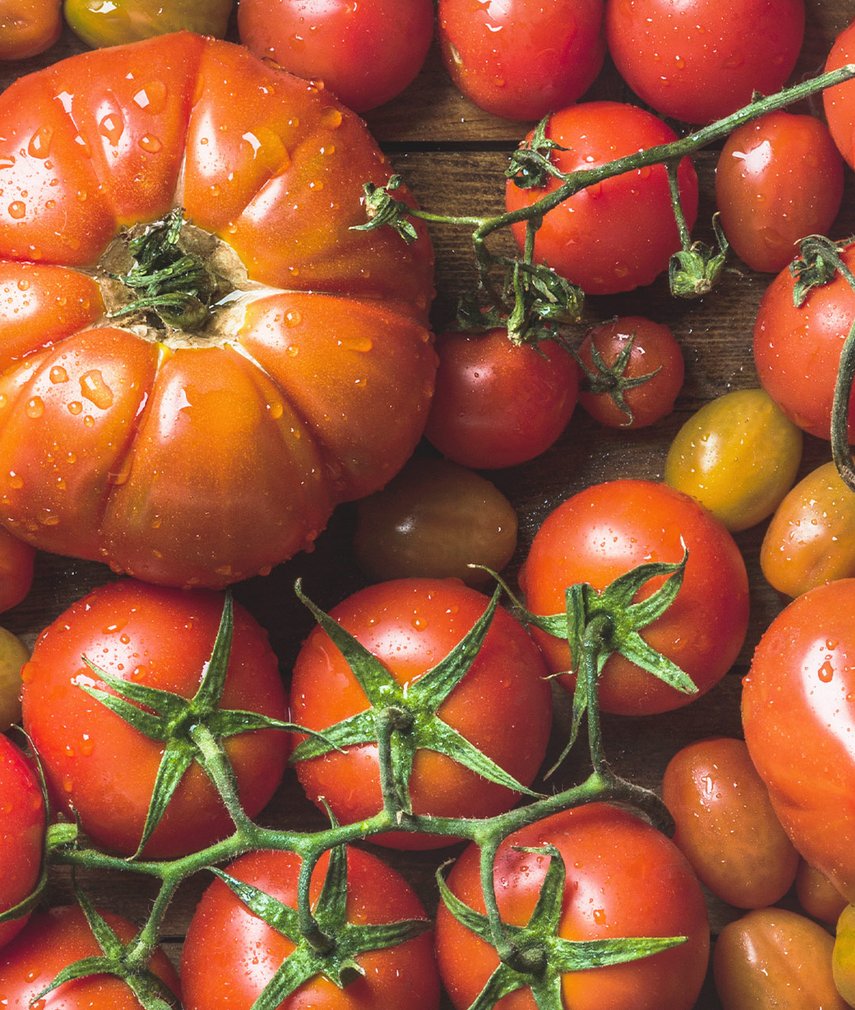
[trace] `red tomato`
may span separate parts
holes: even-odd
[[[665,167],[658,165],[626,173],[590,186],[547,213],[535,239],[535,256],[590,294],[612,294],[649,284],[667,267],[671,255],[680,248],[679,233],[673,216]],[[588,102],[566,108],[550,117],[546,136],[567,150],[552,151],[553,162],[563,173],[596,167],[639,150],[676,140],[676,135],[666,124],[641,108],[614,102]],[[688,157],[682,160],[678,171],[679,193],[689,229],[693,226],[697,212],[698,187],[696,173]],[[551,177],[545,189],[520,189],[510,180],[506,189],[506,207],[511,211],[527,206],[560,186],[559,181]],[[514,225],[514,235],[522,249],[525,239],[525,224]]]
[[[725,674],[738,655],[746,633],[748,616],[748,585],[744,562],[735,542],[723,525],[691,498],[662,484],[640,480],[618,480],[591,486],[562,503],[547,517],[535,536],[519,579],[529,608],[534,614],[548,615],[564,613],[566,588],[575,583],[588,583],[599,591],[639,564],[650,562],[680,562],[685,550],[689,551],[682,586],[670,608],[640,633],[647,643],[681,668],[704,694]],[[598,685],[601,709],[618,714],[649,714],[666,711],[689,703],[696,695],[683,694],[616,654],[607,661]],[[553,672],[567,671],[571,662],[567,643],[538,630],[534,632]],[[657,578],[642,590],[646,597],[662,582]],[[560,677],[562,683],[572,688],[571,678]]]
[[[601,803],[559,813],[512,834],[500,847],[493,874],[502,921],[512,925],[526,926],[536,905],[550,860],[548,856],[519,850],[552,844],[563,857],[567,874],[558,935],[574,941],[641,936],[687,936],[687,943],[634,962],[563,974],[562,982],[563,1005],[581,1010],[687,1010],[695,1004],[706,970],[709,941],[706,909],[699,884],[683,855],[664,835],[627,812]],[[437,916],[437,952],[441,976],[456,1009],[468,1008],[499,963],[495,950],[456,921],[441,902]],[[471,845],[456,862],[447,881],[452,892],[471,908],[483,913],[485,908],[479,878],[479,851]],[[534,1010],[535,1003],[528,989],[521,989],[496,1004],[504,1010]]]
[[[42,760],[47,778],[57,796],[79,816],[83,829],[95,843],[124,854],[136,852],[165,744],[141,734],[82,688],[105,686],[80,658],[85,657],[111,676],[190,698],[196,694],[213,645],[223,605],[221,594],[200,591],[190,593],[126,581],[105,585],[75,603],[42,633],[22,674],[24,724]],[[263,630],[247,612],[235,605],[233,643],[219,708],[253,711],[278,719],[286,719],[287,703],[276,660]],[[151,857],[173,856],[193,851],[229,833],[232,823],[206,773],[194,762],[185,774],[143,853]],[[231,736],[223,743],[233,765],[245,810],[251,817],[263,808],[282,778],[289,745],[284,733],[270,730]]]
[[[0,879],[2,886],[0,897],[0,912],[13,908],[32,893],[39,878],[43,856],[46,815],[41,786],[30,763],[6,736],[0,735]],[[28,916],[0,924],[0,946],[6,945],[25,926]]]
[[[669,327],[640,316],[628,316],[614,319],[592,328],[584,338],[578,352],[582,363],[589,373],[584,381],[579,400],[581,406],[598,422],[608,427],[637,428],[649,426],[672,412],[675,401],[683,385],[684,363],[681,349]],[[625,367],[613,368],[622,355],[627,355]],[[604,370],[597,367],[594,360],[595,350],[605,366]],[[638,385],[632,384],[641,376],[650,376]]]
[[[791,603],[773,620],[755,651],[750,670],[743,683],[742,714],[745,737],[754,764],[766,784],[776,813],[798,851],[810,864],[827,876],[851,904],[855,899],[855,808],[849,798],[855,794],[855,742],[852,730],[855,707],[855,634],[852,619],[855,602],[855,579],[843,579],[812,589]]]
[[[191,920],[183,950],[181,971],[185,1010],[249,1010],[284,960],[294,951],[295,944],[251,913],[226,884],[216,879],[205,892]],[[427,932],[396,946],[360,954],[356,960],[365,974],[357,975],[341,990],[325,977],[314,977],[278,1005],[280,1010],[375,1010],[407,1007],[412,1010],[436,1010],[439,1004],[439,985],[431,945],[431,933]],[[346,911],[348,923],[379,924],[426,917],[419,899],[400,875],[371,854],[350,848],[347,855],[348,886]],[[228,874],[262,890],[295,909],[300,858],[295,853],[283,852],[251,852],[226,868]],[[313,871],[310,894],[316,902],[330,861],[325,853]]]
[[[812,288],[801,306],[797,307],[793,299],[794,278],[788,267],[779,273],[763,296],[755,323],[753,345],[755,365],[761,385],[793,422],[807,432],[820,438],[829,439],[834,388],[843,344],[855,316],[855,293],[843,276],[837,275],[827,284]],[[855,388],[849,403],[849,440],[855,443]],[[855,267],[855,244],[840,251],[841,258],[850,271]]]
[[[551,696],[544,666],[537,649],[518,622],[502,609],[498,609],[480,652],[465,676],[437,709],[440,718],[525,786],[530,785],[543,761],[551,725]],[[361,590],[334,608],[330,614],[381,662],[399,685],[412,685],[451,651],[484,613],[489,599],[453,580],[410,579],[382,583]],[[302,726],[321,731],[368,708],[366,696],[338,649],[319,627],[307,639],[296,661],[291,688],[292,719]],[[441,753],[418,749],[409,786],[414,813],[440,816],[487,817],[510,807],[518,796],[504,786],[487,780]],[[297,763],[297,775],[310,798],[318,804],[323,797],[341,822],[350,823],[369,817],[382,808],[376,742],[352,746]],[[403,848],[427,848],[450,843],[447,837],[392,833],[371,839]]]
[[[531,459],[545,451],[563,432],[575,408],[579,382],[578,365],[564,348],[552,341],[540,342],[537,346],[512,344],[505,329],[493,329],[484,334],[448,333],[438,339],[439,364],[435,392],[425,432],[429,441],[449,459],[474,469],[491,469],[516,465]]]
[[[607,46],[618,70],[637,95],[660,114],[693,123],[705,123],[723,117],[750,102],[753,90],[766,94],[780,90],[793,68],[802,45],[805,17],[804,0],[733,0],[726,4],[712,0],[607,0],[606,13]]]
[[[365,221],[363,182],[387,183],[391,169],[358,120],[321,91],[264,64],[241,47],[184,32],[73,57],[14,83],[0,98],[0,161],[5,196],[0,206],[0,490],[4,526],[46,551],[104,561],[146,580],[168,584],[221,586],[263,571],[311,543],[338,503],[384,486],[410,455],[424,426],[436,365],[425,320],[432,289],[432,255],[424,229],[410,246],[390,229],[366,232],[350,228]],[[186,212],[177,247],[196,244],[199,269],[217,272],[216,293],[234,289],[198,333],[174,331],[149,313],[118,319],[104,317],[134,296],[103,273],[127,274],[133,263],[128,236],[169,214],[179,202]]]
[[[603,63],[605,48],[603,25],[604,0],[561,0],[548,4],[538,0],[505,0],[474,4],[469,0],[439,0],[438,11],[440,41],[445,65],[453,81],[466,97],[490,113],[511,119],[536,120],[579,99],[594,81]]]
[[[0,527],[0,612],[10,609],[22,601],[27,595],[32,585],[35,553],[33,548],[10,534],[4,529]]]
[[[855,85],[850,81],[823,91],[823,102],[826,119],[833,139],[843,157],[850,166],[855,166]],[[855,20],[837,37],[826,62],[825,71],[831,71],[855,62]]]
[[[807,235],[827,233],[837,215],[843,197],[843,163],[824,123],[812,116],[775,111],[744,125],[730,133],[719,158],[716,170],[716,200],[725,234],[736,254],[753,270],[776,273],[789,264],[796,253],[796,243]]]
[[[425,58],[433,36],[433,5],[431,0],[295,0],[242,0],[238,8],[238,28],[242,42],[258,56],[271,59],[289,72],[314,81],[320,81],[346,105],[360,113],[389,101],[416,78]]]
[[[117,977],[101,974],[67,982],[43,999],[34,1002],[36,995],[54,980],[60,971],[79,960],[104,954],[78,906],[61,906],[33,916],[26,929],[0,953],[0,991],[5,999],[4,1010],[32,1010],[35,1006],[47,1010],[139,1010],[140,1003],[128,985]],[[176,995],[180,994],[179,983],[175,971],[162,951],[157,950],[149,966],[152,972]],[[123,943],[129,942],[137,931],[130,922],[110,912],[99,912]]]
[[[0,60],[20,60],[42,53],[59,40],[63,25],[61,5],[63,0],[0,0]]]

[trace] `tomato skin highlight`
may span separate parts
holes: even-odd
[[[0,612],[11,609],[24,600],[30,590],[33,579],[35,552],[31,546],[14,537],[4,529],[0,528]]]
[[[121,45],[163,34],[184,30],[225,38],[234,0],[206,0],[202,5],[195,0],[172,0],[167,4],[152,5],[146,0],[113,0],[108,5],[99,0],[64,0],[63,12],[68,25],[88,45],[94,47]]]
[[[855,86],[850,80],[823,91],[823,104],[825,116],[832,137],[843,158],[850,167],[855,167]],[[825,67],[825,71],[832,71],[855,61],[855,21],[852,21],[837,37],[829,53]]]
[[[0,61],[22,60],[36,55],[50,48],[60,37],[62,30],[61,0],[0,0]]]

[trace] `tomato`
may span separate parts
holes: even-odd
[[[855,86],[849,81],[823,91],[823,102],[826,119],[833,139],[842,156],[850,166],[855,166]],[[825,70],[830,72],[855,61],[855,20],[836,38],[827,59]]]
[[[25,540],[50,552],[109,562],[115,568],[164,584],[221,586],[267,569],[314,541],[335,504],[384,486],[409,457],[422,432],[436,368],[425,317],[432,290],[432,255],[425,231],[409,246],[392,231],[352,231],[365,220],[363,182],[386,183],[391,170],[360,122],[325,94],[256,60],[242,47],[178,32],[134,44],[88,52],[16,81],[0,98],[4,198],[0,203],[0,482],[4,525]],[[104,312],[125,310],[136,295],[104,274],[121,274],[134,284],[189,248],[188,285],[218,303],[208,312],[200,301],[108,319]],[[184,209],[183,226],[174,209],[179,199]],[[152,233],[140,224],[162,221]]]
[[[684,380],[684,363],[681,349],[669,327],[640,316],[624,316],[596,325],[587,333],[577,352],[587,377],[579,397],[580,404],[596,421],[608,427],[635,428],[647,427],[671,413]],[[595,354],[600,358],[602,365],[595,363]]]
[[[493,329],[484,334],[448,333],[438,339],[439,364],[435,392],[424,434],[444,456],[462,465],[478,469],[492,469],[516,465],[536,457],[553,444],[565,428],[575,408],[578,391],[578,367],[569,352],[551,340],[534,345],[513,345],[504,329]]]
[[[204,4],[195,0],[172,0],[168,3],[154,5],[146,0],[111,0],[110,4],[99,0],[64,0],[65,19],[74,32],[88,45],[96,47],[124,44],[184,29],[221,38],[226,35],[233,4],[232,0],[205,0]]]
[[[544,666],[537,649],[518,622],[499,608],[475,661],[436,711],[439,718],[524,786],[530,785],[544,758],[551,725],[551,695]],[[331,615],[377,658],[396,684],[412,687],[456,646],[486,610],[488,598],[452,580],[413,579],[380,583],[355,593],[332,610]],[[305,642],[295,663],[291,691],[292,719],[301,726],[321,731],[370,708],[364,692],[338,649],[323,630],[316,628]],[[441,752],[418,748],[409,782],[413,813],[440,816],[487,817],[509,808],[518,795],[506,786],[484,778]],[[297,774],[308,796],[318,805],[323,797],[342,824],[366,819],[382,808],[376,741],[298,761]],[[371,839],[403,848],[425,848],[449,844],[448,837],[393,833]]]
[[[843,344],[855,315],[855,292],[839,273],[829,283],[810,289],[802,306],[796,306],[793,299],[794,277],[788,267],[780,272],[763,295],[754,327],[753,350],[756,369],[761,385],[792,420],[805,431],[820,438],[829,439],[834,388]],[[849,403],[849,440],[855,442],[855,389]],[[841,250],[841,259],[851,271],[855,265],[855,244]]]
[[[851,618],[855,604],[855,579],[843,579],[820,586],[797,598],[774,619],[757,646],[749,673],[743,683],[742,714],[745,737],[753,762],[768,788],[774,809],[798,851],[813,866],[827,876],[850,902],[855,898],[855,812],[848,798],[855,787],[855,743],[850,739],[855,697],[855,635]]]
[[[670,608],[642,631],[643,639],[688,674],[702,693],[708,690],[727,672],[740,650],[748,627],[748,578],[739,549],[723,525],[693,500],[661,483],[626,479],[593,485],[563,502],[547,517],[536,534],[519,578],[527,606],[534,614],[548,615],[564,613],[566,588],[576,583],[589,583],[598,592],[636,566],[650,562],[678,563],[688,550],[682,586]],[[685,695],[616,654],[609,658],[600,677],[598,694],[602,710],[620,714],[652,714],[683,706],[697,696]],[[553,672],[567,671],[571,664],[567,643],[535,629],[535,636]],[[642,594],[647,597],[662,580],[657,578],[646,586]],[[562,675],[559,682],[572,687],[571,678]]]
[[[671,255],[680,248],[679,233],[673,216],[665,167],[657,164],[616,176],[582,190],[546,214],[535,238],[535,257],[590,294],[613,294],[649,284],[667,267]],[[579,169],[591,169],[638,150],[673,141],[677,136],[665,123],[643,109],[615,102],[586,102],[565,109],[550,116],[546,136],[567,150],[552,151],[552,161],[564,174]],[[688,157],[683,159],[678,170],[679,194],[689,229],[697,218],[697,175]],[[509,212],[530,205],[561,183],[551,176],[544,189],[520,189],[510,180],[506,189],[506,205]],[[525,224],[513,226],[515,238],[522,249],[525,239]]]
[[[493,0],[475,5],[467,0],[440,0],[438,7],[439,35],[445,67],[457,87],[478,106],[495,115],[518,120],[536,120],[579,99],[591,85],[601,69],[605,53],[603,24],[604,0],[562,0],[548,5],[539,0]]]
[[[776,902],[788,891],[794,880],[798,864],[798,856],[775,816],[765,786],[751,763],[745,743],[740,739],[720,737],[698,741],[683,748],[668,762],[663,778],[662,796],[677,826],[672,840],[685,854],[701,881],[720,899],[740,908],[759,908]]]
[[[828,462],[808,473],[780,503],[764,536],[760,552],[760,564],[765,578],[777,591],[795,597],[827,581],[855,576],[855,494],[845,485],[833,462]]]
[[[62,29],[61,0],[0,0],[0,60],[20,60],[36,55],[46,50],[59,40]]]
[[[771,515],[791,487],[796,477],[802,454],[802,432],[761,388],[732,391],[706,403],[680,429],[668,450],[664,474],[666,483],[697,500],[733,531],[745,530]]]
[[[836,991],[831,970],[832,938],[820,925],[791,911],[777,908],[753,910],[723,928],[714,948],[713,961],[715,982],[723,1010],[804,1010],[809,1007],[825,1010],[846,1010],[847,1006]]]
[[[19,540],[0,526],[0,612],[10,609],[22,601],[28,594],[32,585],[35,553],[32,547]]]
[[[705,123],[718,119],[749,103],[754,91],[767,94],[781,89],[793,69],[802,45],[805,19],[804,0],[735,0],[723,6],[718,0],[682,0],[678,5],[671,0],[606,0],[606,31],[608,48],[617,70],[639,97],[660,114],[692,123]]]
[[[851,1006],[855,998],[855,907],[847,905],[841,913],[836,926],[836,934],[832,954],[832,974],[835,986],[846,1003]]]
[[[431,0],[409,0],[405,4],[394,0],[241,0],[238,9],[238,25],[241,41],[258,56],[271,59],[287,71],[314,81],[320,81],[351,109],[363,112],[389,101],[406,88],[416,77],[425,59],[433,34],[433,5]]]
[[[411,577],[458,578],[469,585],[484,586],[493,580],[484,569],[468,567],[475,564],[500,572],[514,554],[517,541],[517,515],[507,498],[492,484],[483,477],[444,459],[421,458],[412,460],[386,488],[358,503],[354,548],[358,566],[375,581]]]
[[[567,875],[557,935],[576,941],[624,937],[687,936],[686,943],[638,961],[564,974],[561,985],[564,1006],[580,1010],[689,1010],[696,1000],[706,969],[709,940],[706,909],[699,884],[682,854],[664,835],[626,811],[598,803],[551,816],[510,835],[500,846],[493,873],[501,919],[511,925],[526,926],[536,905],[550,861],[548,856],[520,849],[553,845],[564,860]],[[494,949],[459,923],[442,903],[437,914],[437,953],[441,977],[456,1009],[468,1008],[499,962]],[[471,908],[483,913],[485,908],[479,877],[479,852],[471,845],[457,860],[447,880],[451,891]],[[534,1010],[535,1002],[528,989],[522,989],[498,1002],[502,1010]]]
[[[4,732],[14,724],[21,721],[21,696],[22,682],[21,678],[22,668],[29,658],[29,650],[22,640],[6,628],[0,627],[0,731]]]
[[[726,236],[735,253],[753,270],[777,273],[792,260],[798,240],[812,234],[827,234],[839,211],[843,193],[843,163],[824,123],[812,116],[775,111],[736,128],[727,139],[718,160],[715,179],[716,201]]]
[[[54,980],[60,971],[79,960],[102,955],[102,951],[80,908],[75,906],[59,906],[33,916],[27,928],[8,946],[0,952],[0,988],[8,1010],[28,1010],[32,1007],[40,1007],[44,1010],[138,1010],[140,1003],[128,985],[117,977],[101,974],[67,982],[43,999],[34,1002],[36,995]],[[157,950],[149,966],[152,973],[177,995],[180,990],[176,973],[162,951]],[[99,912],[122,942],[128,943],[134,935],[135,929],[129,921],[110,912]]]
[[[189,698],[195,696],[211,653],[223,606],[222,595],[212,592],[187,593],[126,580],[105,585],[79,600],[43,631],[23,672],[23,722],[41,758],[49,784],[69,809],[73,808],[85,832],[97,844],[124,854],[134,854],[140,841],[154,783],[164,750],[164,742],[144,736],[84,689],[104,687],[97,674],[82,661],[84,657],[115,678]],[[277,663],[264,631],[246,611],[235,605],[233,641],[219,710],[247,710],[283,720],[288,706]],[[187,770],[144,851],[150,857],[174,856],[195,850],[229,833],[232,823],[207,775],[195,761]],[[231,735],[223,744],[234,768],[243,805],[250,817],[259,812],[281,781],[289,745],[283,732],[269,730]]]
[[[795,881],[795,891],[801,908],[813,918],[818,919],[830,926],[834,926],[847,903],[845,899],[824,874],[814,868],[804,860],[800,860]]]

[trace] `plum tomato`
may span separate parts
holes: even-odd
[[[561,979],[562,1005],[578,1010],[689,1010],[695,1003],[706,971],[709,942],[706,908],[699,884],[683,854],[663,834],[628,812],[603,804],[591,804],[548,817],[510,835],[499,847],[493,873],[499,908],[504,923],[520,927],[527,924],[535,908],[550,862],[550,856],[529,850],[552,845],[564,860],[566,877],[557,935],[576,942],[621,937],[687,937],[686,943],[633,962],[564,973]],[[437,916],[437,953],[441,977],[457,1010],[468,1009],[499,963],[495,949],[460,923],[441,902]],[[448,887],[465,905],[483,914],[485,907],[479,876],[479,851],[473,844],[457,859],[448,877]],[[534,1010],[536,1002],[528,990],[521,990],[496,1004],[516,1010]]]
[[[625,316],[601,323],[587,333],[578,350],[578,356],[585,374],[579,401],[584,410],[598,422],[606,427],[635,429],[649,426],[671,413],[684,380],[684,360],[679,344],[668,326],[640,316]]]
[[[241,41],[258,56],[270,60],[297,76],[320,82],[352,110],[364,112],[391,100],[413,81],[423,64],[433,36],[434,13],[433,0],[248,0],[241,0],[238,9],[238,28]]]
[[[785,1008],[821,1008],[825,1010],[847,1010],[847,1006],[836,990],[832,976],[831,964],[833,939],[822,926],[794,912],[779,908],[755,909],[723,927],[715,946],[713,956],[714,980],[723,1010],[781,1010]]]
[[[669,447],[664,472],[665,483],[694,498],[733,531],[740,531],[755,525],[771,515],[792,486],[800,464],[803,440],[801,431],[762,388],[731,391],[708,402],[683,424]]]
[[[476,469],[493,469],[517,465],[541,454],[555,442],[569,422],[578,399],[579,369],[571,354],[555,341],[541,341],[536,345],[512,344],[505,329],[494,329],[484,333],[446,333],[437,339],[439,361],[435,390],[425,431],[426,438],[446,457],[462,465]]]
[[[799,858],[773,811],[766,788],[752,764],[744,740],[716,737],[695,742],[681,749],[668,763],[663,777],[662,797],[675,822],[674,842],[686,856],[701,881],[718,898],[740,908],[758,908],[775,903],[788,891],[794,880]]]
[[[85,958],[102,956],[103,952],[80,907],[74,906],[58,906],[34,915],[25,929],[0,954],[0,991],[5,999],[4,1010],[30,1010],[36,1006],[47,1010],[139,1010],[140,1002],[128,984],[114,976],[99,974],[69,981],[41,1000],[34,999],[63,969]],[[148,968],[176,997],[180,992],[178,977],[164,953],[157,948]],[[136,933],[135,927],[127,920],[111,912],[98,911],[121,942],[128,943]]]
[[[660,114],[690,123],[706,123],[722,117],[749,103],[754,91],[766,94],[780,90],[793,70],[803,42],[805,19],[804,0],[731,0],[726,4],[712,0],[606,0],[606,44],[619,73],[641,99]]]
[[[0,4],[0,61],[19,60],[34,56],[50,48],[60,37],[62,30],[61,0],[3,0]]]
[[[567,499],[546,518],[534,538],[519,579],[528,609],[539,616],[564,613],[566,588],[577,583],[588,583],[598,592],[636,566],[650,562],[677,563],[688,552],[682,586],[670,608],[640,633],[646,642],[689,675],[701,694],[710,689],[727,672],[742,647],[748,623],[748,579],[741,553],[727,529],[695,500],[663,484],[642,480],[624,479],[594,485]],[[616,653],[607,660],[599,682],[599,703],[606,712],[639,715],[667,711],[689,703],[697,695],[685,695]],[[567,671],[572,665],[567,643],[535,628],[534,634],[553,672]],[[663,580],[655,579],[643,589],[647,597]],[[572,688],[572,677],[560,676],[559,683]]]
[[[800,906],[809,916],[833,927],[847,904],[846,900],[827,877],[801,858],[795,880],[795,892]]]
[[[64,0],[64,16],[69,26],[84,42],[93,47],[120,45],[180,30],[186,30],[220,38],[225,37],[233,5],[233,0],[174,0],[167,3],[153,4],[146,0],[112,0],[108,4],[102,0]]]
[[[605,53],[605,42],[603,26],[604,0],[566,0],[545,4],[540,0],[504,0],[473,5],[469,0],[439,0],[438,13],[439,35],[445,66],[457,87],[478,106],[495,115],[514,120],[538,120],[548,113],[577,101],[591,85],[601,69]]]
[[[23,722],[41,758],[47,779],[57,797],[78,815],[83,830],[96,844],[126,855],[133,854],[140,843],[154,785],[164,753],[165,742],[145,736],[89,692],[107,689],[99,675],[101,671],[131,685],[156,689],[189,699],[196,695],[210,659],[223,609],[223,594],[205,591],[180,591],[124,580],[100,587],[72,605],[41,633],[23,673]],[[224,683],[215,714],[222,717],[226,710],[244,710],[283,721],[287,716],[287,701],[277,662],[264,631],[245,609],[235,604],[233,640]],[[143,850],[151,858],[180,855],[198,849],[228,834],[233,824],[211,781],[195,760],[186,769],[160,821]],[[289,746],[285,733],[268,729],[228,736],[222,744],[234,770],[243,807],[251,817],[267,803],[283,776]],[[183,722],[175,731],[184,745],[193,730]]]
[[[35,551],[32,547],[8,533],[4,528],[0,527],[0,612],[8,610],[20,603],[29,593],[33,579]]]
[[[855,83],[848,81],[823,91],[824,111],[831,135],[839,151],[850,167],[855,167]],[[855,62],[855,20],[839,34],[832,47],[826,62],[825,71],[831,71]]]
[[[360,569],[374,581],[413,577],[456,578],[474,587],[483,587],[491,581],[490,573],[470,565],[480,565],[499,573],[509,562],[516,548],[518,524],[516,512],[508,500],[492,483],[481,476],[448,460],[423,457],[413,460],[383,490],[360,501],[357,506],[357,522],[354,538],[354,552]]]
[[[796,243],[807,235],[827,234],[839,211],[843,193],[843,162],[824,123],[812,115],[797,115],[779,110],[765,115],[739,127],[730,134],[718,159],[715,178],[716,201],[725,234],[734,252],[754,271],[776,273],[789,264],[796,252]]]
[[[30,650],[20,638],[4,627],[0,627],[0,732],[4,732],[21,720],[22,669],[30,657]]]
[[[778,506],[763,538],[760,553],[760,564],[764,577],[775,590],[795,598],[814,587],[835,579],[855,577],[855,494],[845,484],[833,462],[827,462],[813,470],[794,486]]]
[[[855,791],[855,742],[850,731],[855,710],[855,628],[851,619],[855,608],[855,579],[842,579],[814,588],[790,603],[771,623],[756,648],[748,675],[743,680],[742,715],[744,734],[752,761],[766,785],[777,816],[799,853],[834,884],[851,903],[855,898],[855,809],[845,799]]]
[[[416,749],[409,784],[413,813],[438,816],[487,817],[509,808],[519,794],[501,782],[488,780],[463,763],[471,744],[526,788],[531,784],[543,761],[551,726],[551,694],[543,661],[525,630],[509,613],[498,607],[478,655],[438,708],[421,700],[412,736]],[[428,687],[428,674],[460,642],[487,610],[488,598],[454,580],[412,579],[379,583],[355,593],[332,610],[331,616],[377,658],[390,685],[387,695],[403,686],[402,698],[393,704],[405,707],[417,684]],[[321,732],[370,708],[369,699],[339,649],[319,626],[309,635],[296,660],[291,686],[291,713],[296,724]],[[342,823],[351,823],[370,817],[382,808],[376,736],[364,742],[302,759],[299,747],[294,754],[298,777],[309,798],[319,805],[322,797]],[[448,837],[395,832],[374,836],[372,840],[402,848],[426,848],[449,844]],[[457,741],[456,760],[424,745],[435,724],[447,735],[442,723],[450,727]],[[435,712],[423,736],[415,734],[422,721],[425,704]]]
[[[847,905],[841,912],[836,925],[836,932],[832,954],[832,974],[835,986],[847,1005],[851,1006],[855,1001],[855,906]]]
[[[535,257],[590,294],[613,294],[649,284],[668,267],[670,256],[680,248],[680,239],[671,204],[666,168],[660,164],[627,172],[588,186],[545,214],[535,239]],[[552,151],[553,164],[563,173],[594,168],[626,155],[675,140],[677,135],[661,120],[645,110],[627,104],[601,101],[581,103],[554,113],[549,119],[545,135],[563,148]],[[683,158],[678,169],[678,184],[682,208],[690,230],[697,216],[698,184],[694,167],[688,158]],[[506,188],[506,207],[511,212],[527,206],[560,187],[560,181],[551,176],[545,188],[521,189],[510,179]],[[512,226],[519,247],[524,248],[526,224]]]

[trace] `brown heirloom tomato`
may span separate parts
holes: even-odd
[[[392,230],[354,231],[365,219],[363,182],[387,183],[391,169],[358,119],[311,85],[269,67],[238,46],[185,33],[79,55],[18,81],[0,97],[0,187],[0,494],[4,523],[17,535],[44,550],[97,560],[156,583],[223,585],[266,569],[312,543],[338,501],[359,497],[385,484],[409,457],[424,425],[436,365],[425,318],[432,291],[432,252],[424,231],[408,246]],[[123,274],[136,284],[148,253],[154,262],[194,253],[195,289],[219,301],[211,312],[192,302],[198,329],[147,308],[115,317],[139,296],[108,275]],[[185,224],[168,216],[156,252],[140,223],[160,221],[181,205]]]
[[[148,0],[117,0],[107,3],[102,0],[64,0],[64,16],[70,27],[87,44],[94,47],[118,45],[185,29],[222,38],[226,33],[234,0],[171,0],[167,3],[152,3]]]
[[[0,60],[17,60],[27,58],[43,52],[59,39],[62,29],[61,0],[0,0]]]

